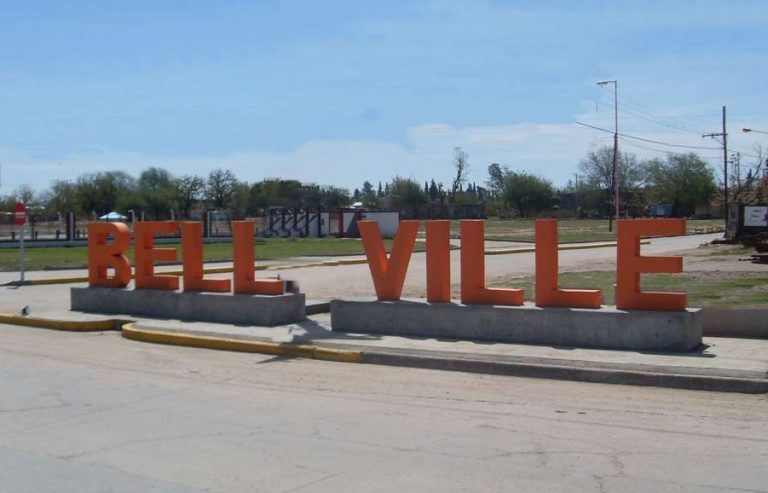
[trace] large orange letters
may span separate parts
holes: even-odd
[[[688,301],[685,293],[642,292],[640,281],[641,273],[676,273],[682,271],[682,256],[640,256],[640,241],[642,236],[669,236],[686,234],[685,219],[639,219],[617,221],[617,265],[616,304],[618,309],[661,310],[672,311],[685,310]],[[228,292],[234,285],[234,292],[240,294],[281,295],[286,291],[282,280],[255,279],[254,223],[250,221],[233,221],[233,279],[204,279],[203,272],[202,227],[200,222],[185,222],[181,224],[185,291]],[[419,227],[419,220],[400,221],[390,256],[386,254],[378,223],[374,221],[357,221],[377,297],[380,301],[396,301],[400,299]],[[542,307],[600,308],[600,290],[559,289],[558,282],[557,220],[536,220],[536,305]],[[524,293],[521,289],[486,288],[484,240],[484,220],[463,220],[461,224],[461,303],[469,304],[523,305]],[[94,223],[88,225],[89,286],[126,287],[131,280],[131,266],[125,255],[130,243],[130,231],[124,223]],[[135,289],[178,290],[179,276],[155,274],[155,262],[176,260],[176,248],[155,248],[154,237],[161,233],[178,233],[179,224],[171,221],[136,222],[135,229]],[[426,222],[427,253],[426,257],[427,297],[428,302],[449,302],[451,297],[450,254],[450,221],[439,220]]]
[[[233,274],[234,278],[234,293],[241,294],[282,295],[285,291],[285,283],[278,279],[255,279],[254,228],[254,223],[250,221],[233,221],[232,225],[234,256]]]
[[[231,282],[227,279],[205,279],[203,269],[202,223],[198,222],[181,222],[183,262],[183,291],[201,292],[205,291],[212,292],[228,292],[231,288]]]
[[[374,221],[362,220],[357,223],[372,277],[377,297],[380,301],[396,301],[400,299],[408,266],[419,226],[419,221],[413,220],[406,220],[399,223],[397,232],[393,245],[391,255],[387,258],[378,223]]]
[[[524,291],[520,289],[485,288],[484,220],[462,220],[461,225],[461,303],[466,304],[522,305],[524,300]]]
[[[639,219],[637,220],[619,220],[617,224],[617,269],[616,304],[618,309],[658,310],[669,311],[686,310],[687,298],[685,293],[651,292],[642,292],[640,285],[640,273],[680,273],[683,268],[683,258],[679,256],[662,256],[646,257],[640,255],[640,236],[665,236],[686,235],[685,219]]]
[[[122,288],[127,286],[131,279],[131,266],[125,254],[129,247],[130,239],[130,231],[124,223],[94,223],[88,224],[88,251],[89,285],[93,287],[111,287]],[[108,277],[108,268],[114,268],[114,277]],[[112,244],[107,244],[107,240],[110,235],[114,238]]]
[[[135,224],[135,283],[136,289],[178,290],[179,286],[179,277],[170,275],[155,275],[154,270],[155,261],[176,261],[176,248],[154,248],[154,236],[159,233],[178,233],[178,223],[171,221],[142,221]]]
[[[601,308],[601,294],[599,290],[570,289],[559,289],[558,284],[558,244],[557,219],[541,219],[536,221],[535,226],[536,243],[535,254],[536,283],[535,290],[535,302],[538,307]]]
[[[427,281],[427,302],[450,302],[450,220],[435,220],[426,222],[426,259]]]

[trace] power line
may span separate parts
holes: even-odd
[[[630,141],[623,141],[624,145],[628,145],[636,148],[661,154],[667,155],[667,156],[675,154],[672,150],[660,149],[648,146],[643,145]],[[712,160],[719,159],[721,156],[698,155],[701,159]]]
[[[699,149],[706,150],[719,150],[719,147],[695,146],[668,143],[625,134],[619,133],[618,135],[625,138],[637,140],[654,144],[677,148]],[[574,123],[587,127],[601,131],[610,133],[614,133],[613,131],[591,125],[578,121],[574,121]]]
[[[661,116],[657,115],[647,108],[634,101],[627,97],[621,97],[618,103],[623,113],[628,113],[636,118],[641,119],[650,123],[672,129],[698,135],[704,131],[678,119],[673,116]],[[609,98],[604,95],[606,102]]]
[[[626,96],[622,96],[618,101],[618,105],[622,108],[623,112],[628,113],[652,123],[674,129],[684,131],[692,131],[689,125],[684,122],[670,118],[660,117],[648,108]]]
[[[688,131],[694,131],[693,127],[681,120],[669,117],[661,117],[657,115],[649,108],[626,96],[623,96],[624,104],[634,108],[638,111],[646,114],[651,118],[657,120],[663,125]],[[672,123],[661,123],[665,120]]]

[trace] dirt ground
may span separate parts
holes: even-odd
[[[726,272],[730,273],[741,272],[753,274],[758,273],[768,273],[768,264],[754,264],[749,261],[752,251],[731,245],[723,245],[703,244],[699,247],[671,252],[664,255],[680,255],[684,257],[684,272],[707,272],[716,277],[718,272]],[[616,268],[615,260],[587,260],[578,265],[569,267],[568,271],[590,271],[599,270],[612,271]]]

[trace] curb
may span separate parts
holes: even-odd
[[[768,393],[768,379],[758,372],[742,372],[740,377],[721,372],[706,374],[681,372],[682,368],[655,367],[641,368],[630,368],[590,366],[582,362],[556,362],[530,358],[518,358],[501,361],[467,353],[448,354],[444,352],[424,350],[369,350],[361,347],[345,348],[340,345],[334,346],[276,343],[272,342],[196,335],[138,327],[136,323],[128,320],[112,319],[93,321],[66,321],[5,314],[0,314],[0,323],[76,332],[87,332],[121,330],[122,337],[135,341],[205,349],[295,357],[337,362],[356,363],[509,376],[613,384],[633,385],[708,391],[746,393],[753,394]]]
[[[436,356],[421,354],[417,355],[383,350],[385,351],[363,352],[362,363],[439,370],[533,378],[540,378],[597,383],[648,386],[694,390],[756,394],[768,393],[768,379],[759,378],[706,375],[653,371],[644,371],[635,369],[603,368],[561,365],[520,361],[488,361],[467,359],[458,355],[450,357],[444,355]]]
[[[307,316],[325,313],[330,313],[330,301],[323,301],[307,300],[305,303],[305,315]]]
[[[362,353],[359,351],[319,347],[311,345],[300,345],[216,337],[191,335],[181,333],[139,328],[133,323],[128,323],[122,326],[122,336],[128,339],[144,342],[218,350],[297,357],[329,361],[353,363],[359,363],[362,359]]]
[[[0,314],[0,323],[32,327],[75,332],[92,332],[118,330],[127,321],[116,319],[111,319],[88,321],[70,321],[40,318],[9,314]]]

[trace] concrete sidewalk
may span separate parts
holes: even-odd
[[[330,324],[330,315],[326,313],[312,315],[301,323],[275,327],[254,327],[133,317],[128,314],[111,317],[60,310],[34,314],[48,319],[90,321],[109,318],[135,321],[131,326],[132,339],[176,345],[304,357],[363,363],[505,375],[620,384],[643,385],[715,391],[754,393],[768,393],[768,339],[705,338],[705,344],[698,350],[687,353],[658,353],[433,339],[332,332]],[[316,357],[317,351],[338,354],[330,357]]]
[[[139,320],[136,325],[141,329],[204,336],[298,344],[362,352],[362,363],[369,363],[437,369],[611,383],[648,385],[706,390],[748,392],[768,392],[768,340],[721,338],[705,338],[705,345],[697,351],[686,353],[656,353],[468,341],[342,333],[332,332],[329,314],[317,314],[298,324],[271,328],[243,327],[164,320]]]

